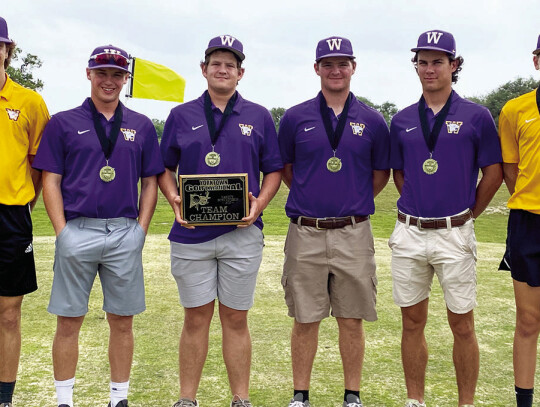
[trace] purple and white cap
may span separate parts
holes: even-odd
[[[537,46],[536,50],[533,51],[533,54],[538,55],[540,55],[540,34],[538,37]]]
[[[316,50],[316,62],[319,62],[321,59],[329,57],[346,57],[354,59],[353,51],[351,42],[349,39],[342,37],[334,36],[319,41]]]
[[[456,52],[456,43],[454,38],[451,33],[440,30],[431,30],[421,34],[418,39],[417,47],[410,50],[416,52],[423,50],[430,50],[441,51],[451,55],[455,58]]]
[[[221,35],[211,39],[205,52],[205,56],[207,56],[213,52],[220,49],[226,50],[231,52],[234,54],[242,61],[246,58],[243,52],[243,46],[241,42],[233,36],[229,35]]]
[[[1,17],[0,18],[0,42],[7,43],[12,43],[13,41],[9,39],[7,23],[5,19]]]
[[[88,69],[107,68],[115,68],[126,72],[130,72],[129,67],[130,56],[125,50],[111,45],[106,45],[104,46],[100,46],[94,49],[88,61]]]

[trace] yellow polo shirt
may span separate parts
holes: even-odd
[[[499,135],[501,142],[502,154],[504,163],[518,163],[518,175],[514,194],[510,198],[508,202],[508,208],[525,210],[540,215],[540,115],[536,101],[536,89],[519,97],[508,101],[502,109],[499,119]]]
[[[6,205],[25,205],[33,199],[35,194],[30,172],[31,168],[28,156],[35,155],[45,126],[50,118],[47,107],[39,94],[14,82],[6,75],[6,83],[0,91],[0,203]]]

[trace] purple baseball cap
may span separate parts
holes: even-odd
[[[246,58],[243,52],[243,46],[241,42],[233,36],[229,35],[221,35],[213,38],[209,41],[208,46],[205,52],[205,56],[207,56],[213,52],[220,49],[226,50],[231,52],[234,54],[242,61]]]
[[[430,50],[441,51],[451,55],[455,58],[456,52],[456,43],[454,38],[452,34],[448,32],[440,30],[431,30],[421,34],[418,39],[417,47],[410,50],[416,52],[422,50]]]
[[[316,62],[319,62],[321,59],[329,57],[341,57],[339,56],[347,57],[351,59],[354,59],[353,51],[351,41],[346,38],[342,37],[334,36],[319,41],[316,50]]]
[[[7,23],[5,19],[1,17],[0,18],[0,42],[8,43],[12,43],[13,41],[9,39]]]
[[[538,55],[540,54],[540,35],[539,35],[537,43],[537,49],[533,51],[533,54]]]
[[[130,72],[129,68],[130,56],[125,50],[111,45],[106,45],[104,46],[100,46],[94,49],[88,61],[88,69],[107,68],[114,68],[122,70],[126,72]]]

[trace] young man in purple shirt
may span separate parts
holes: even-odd
[[[399,211],[395,229],[389,241],[392,254],[393,295],[402,312],[402,359],[407,389],[406,407],[424,406],[424,383],[428,354],[424,331],[427,320],[429,295],[433,277],[436,273],[442,287],[447,308],[448,321],[454,337],[453,357],[456,371],[459,400],[459,406],[472,406],[479,369],[479,353],[474,328],[473,310],[476,305],[476,244],[473,221],[486,208],[502,181],[501,152],[494,121],[487,109],[460,97],[452,88],[452,83],[457,81],[463,58],[457,57],[454,37],[448,32],[433,30],[421,34],[412,60],[422,85],[422,95],[419,102],[404,109],[394,116],[391,125],[391,164],[395,184],[401,196],[397,203]],[[481,181],[477,184],[479,168],[483,171]]]
[[[344,372],[344,407],[362,407],[359,394],[365,343],[362,320],[375,321],[377,317],[375,306],[377,281],[374,254],[374,245],[369,216],[374,213],[374,197],[384,188],[389,178],[389,134],[387,124],[379,113],[359,101],[350,91],[350,82],[356,68],[351,42],[343,37],[331,37],[318,42],[314,68],[321,81],[321,90],[316,97],[289,109],[281,121],[278,138],[284,165],[282,179],[290,189],[285,212],[291,221],[285,245],[285,260],[282,281],[289,313],[294,319],[291,341],[294,393],[289,407],[309,407],[309,391],[312,368],[317,349],[319,325],[331,313],[338,320],[339,344]]]
[[[157,200],[157,175],[164,171],[154,126],[148,118],[125,107],[119,100],[120,93],[129,76],[129,57],[125,50],[109,45],[98,47],[91,54],[86,72],[91,84],[91,96],[79,107],[54,115],[45,130],[43,140],[33,165],[43,172],[43,195],[46,208],[57,237],[52,291],[48,311],[57,315],[57,328],[53,346],[54,377],[59,407],[73,407],[73,391],[78,354],[78,335],[88,308],[88,300],[95,276],[99,272],[104,298],[103,306],[110,327],[109,354],[111,377],[109,407],[126,407],[134,344],[132,328],[133,316],[145,310],[142,250],[146,235]],[[139,179],[141,183],[140,197],[138,191]]]
[[[166,121],[161,145],[166,171],[159,179],[159,186],[175,212],[175,222],[169,236],[171,243],[171,271],[177,282],[181,301],[185,315],[179,350],[180,398],[175,407],[198,407],[196,396],[208,349],[209,328],[214,312],[216,297],[218,300],[223,339],[223,355],[233,396],[231,407],[249,407],[249,385],[251,358],[251,343],[247,320],[248,311],[253,304],[256,279],[262,256],[263,239],[261,213],[276,193],[280,184],[280,171],[282,167],[274,124],[268,110],[242,98],[235,90],[245,71],[241,66],[244,56],[242,43],[232,36],[224,35],[210,39],[201,68],[209,89],[199,98],[174,108]],[[246,224],[237,227],[229,225],[192,227],[180,215],[180,199],[176,181],[176,170],[180,175],[248,173],[250,215],[242,219]],[[260,188],[260,171],[264,175]]]

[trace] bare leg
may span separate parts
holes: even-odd
[[[54,338],[52,352],[53,358],[54,378],[58,381],[62,381],[70,379],[74,377],[78,360],[78,340],[80,329],[84,320],[84,316],[78,317],[66,317],[58,316],[56,333]]]
[[[540,329],[540,287],[532,287],[522,282],[514,281],[514,287],[516,306],[516,326],[514,339],[513,356],[515,383],[517,387],[529,389],[534,387],[534,380],[536,365],[537,346]]]
[[[294,388],[300,390],[308,390],[310,385],[311,373],[314,360],[317,351],[318,341],[318,336],[320,321],[312,323],[300,323],[295,320],[292,331],[291,340],[291,351]]]
[[[456,314],[447,310],[449,324],[454,336],[453,359],[456,372],[456,376],[458,389],[459,405],[468,404],[473,404],[479,369],[479,350],[474,327],[474,316],[473,311],[463,314]]]
[[[233,395],[245,399],[249,399],[249,388],[252,345],[247,320],[248,311],[235,310],[220,303],[219,310],[222,327],[223,337],[223,356],[227,369],[231,390]]]
[[[344,384],[346,389],[355,391],[359,391],[360,386],[365,346],[365,339],[362,321],[361,319],[337,318],[339,330],[339,343],[342,362],[344,373]]]
[[[109,348],[109,359],[111,371],[111,381],[121,383],[126,382],[129,380],[133,357],[134,345],[134,341],[132,328],[133,322],[133,316],[120,316],[115,314],[107,313],[107,319],[110,327]]]
[[[193,308],[184,308],[185,315],[183,328],[180,339],[179,352],[180,398],[184,398],[195,399],[199,385],[208,350],[209,330],[214,311],[214,301],[205,305]]]
[[[12,382],[16,380],[19,362],[21,347],[21,309],[23,296],[11,297],[0,296],[0,381],[5,382]]]
[[[408,398],[415,399],[421,402],[424,402],[425,378],[425,374],[428,358],[428,353],[424,330],[427,320],[429,299],[426,299],[421,302],[412,306],[401,308],[402,314],[402,323],[403,327],[401,349],[405,380]]]

